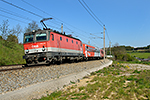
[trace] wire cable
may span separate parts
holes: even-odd
[[[90,12],[84,5],[80,0],[78,0],[80,3],[86,10],[92,17],[103,29],[103,24],[102,26],[99,22]]]
[[[63,21],[56,17],[46,12],[35,6],[29,3],[24,0],[20,0],[32,7],[44,13],[45,14],[46,14],[53,17],[59,21],[61,22],[59,23],[64,23],[72,27],[81,31],[85,33],[88,33],[89,35],[89,33],[82,30],[68,23]],[[56,20],[55,19],[55,21],[56,21]]]
[[[90,11],[99,21],[100,22],[104,25],[105,25],[94,13],[90,8],[85,2],[86,1],[82,0],[85,5]]]
[[[16,5],[11,3],[4,0],[0,0],[1,1],[15,7],[22,10],[34,15],[38,17],[43,18],[43,17],[35,13],[25,9]]]
[[[64,23],[72,27],[81,31],[85,33],[88,33],[89,35],[89,33],[82,30],[76,27],[75,27],[72,25],[63,21],[52,15],[48,13],[33,5],[29,3],[24,0],[20,0],[32,7],[44,13],[45,14],[46,14],[50,16],[54,17],[54,19],[57,19],[54,21],[58,22],[56,20],[61,21],[57,23]],[[78,34],[80,37],[82,35],[83,37],[84,38],[89,39],[86,35],[81,34],[72,30],[67,27],[66,28],[70,31],[72,32],[70,33]],[[58,29],[57,27],[56,29]],[[52,21],[52,23],[53,23],[53,22]],[[48,25],[48,24],[47,23],[47,25]],[[50,25],[49,24],[49,26],[50,26]],[[86,37],[87,37],[88,38],[86,38]]]
[[[102,28],[104,26],[104,23],[95,15],[94,12],[90,9],[90,7],[86,4],[84,0],[82,0],[82,2],[80,0],[78,0],[80,3],[86,10]],[[110,42],[110,39],[107,30],[106,30],[106,34]],[[99,23],[100,22],[103,24],[103,26]],[[84,2],[82,3],[82,2]],[[85,6],[87,6],[85,7]],[[93,13],[91,14],[91,13]],[[99,20],[97,21],[97,20]],[[84,4],[83,3],[84,3]],[[85,5],[85,6],[84,6]],[[87,8],[86,7],[87,7]],[[93,15],[92,15],[93,14]],[[98,21],[99,21],[99,22]]]
[[[107,29],[106,30],[106,34],[108,38],[109,41],[111,41],[108,34]]]
[[[11,11],[8,12],[0,9],[0,11],[14,16],[24,19],[29,20],[31,21],[32,20],[19,16],[12,13],[9,12]]]
[[[13,20],[21,22],[26,24],[28,23],[17,19],[16,19],[3,15],[0,14],[0,16],[12,19]]]
[[[8,2],[4,0],[0,0],[1,1],[12,6],[24,11],[29,13],[38,17],[43,18],[43,17],[31,11],[27,10],[24,8],[18,6],[12,3]],[[75,27],[74,26],[67,23],[63,21],[54,16],[52,17],[55,17],[55,19],[56,19],[60,21],[61,21],[62,24],[62,22],[67,24],[72,27],[81,31],[83,31],[83,30],[80,29]],[[31,6],[39,10],[48,15],[52,16],[53,15],[51,15],[40,9],[30,4],[23,0],[22,1]],[[2,15],[0,15],[1,16],[3,16],[20,22],[27,23],[13,18]],[[82,34],[79,33],[81,37]],[[85,38],[85,37],[86,36],[82,37]],[[84,31],[86,33],[88,32],[86,32]],[[100,24],[100,23],[99,22],[99,24]],[[74,31],[74,33],[75,33],[75,32]],[[77,32],[76,31],[76,33],[77,33]]]

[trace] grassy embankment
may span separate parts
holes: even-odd
[[[24,55],[23,45],[22,44],[18,44],[16,43],[10,42],[0,39],[0,65],[5,65],[20,64],[25,64],[25,61],[22,56]]]
[[[132,52],[128,54],[132,55],[130,56],[134,56],[140,58],[144,58],[145,59],[150,57],[150,53],[142,53],[136,52]]]
[[[109,100],[120,99],[126,100],[133,99],[150,99],[150,70],[145,70],[133,69],[129,66],[123,66],[123,64],[115,63],[113,65],[98,71],[93,73],[91,73],[91,75],[85,77],[78,83],[71,82],[72,84],[71,86],[67,86],[65,90],[53,92],[51,95],[47,95],[47,97],[43,97],[39,100],[65,100],[76,99],[80,100],[91,99],[111,99]],[[79,84],[83,82],[84,81],[86,81],[82,86]]]

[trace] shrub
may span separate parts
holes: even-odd
[[[124,47],[114,47],[113,50],[114,58],[115,60],[126,61],[134,61],[136,59],[128,54],[127,53]]]
[[[128,54],[126,54],[127,59],[125,60],[128,61],[134,61],[135,59],[135,58]]]
[[[3,40],[2,36],[0,36],[0,40]]]
[[[16,35],[14,35],[10,34],[9,36],[8,34],[7,41],[12,42],[18,43],[18,39]]]

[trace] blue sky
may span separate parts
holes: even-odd
[[[110,46],[109,45],[109,41],[108,37],[109,36],[113,46],[115,43],[119,43],[119,45],[128,45],[136,47],[150,45],[150,0],[84,0],[86,3],[100,20],[105,24],[108,34],[108,36],[106,34],[106,47]],[[21,0],[4,0],[6,1],[16,5],[23,8],[27,10],[35,13],[43,17],[43,18],[47,18],[51,17],[54,19],[44,22],[51,28],[60,31],[61,23],[63,23],[66,34],[71,34],[75,37],[80,38],[83,42],[88,43],[89,40],[91,45],[97,46],[101,48],[103,47],[103,40],[99,38],[94,39],[95,35],[103,38],[103,34],[100,33],[103,32],[103,28],[96,22],[82,6],[79,2],[78,0],[23,0],[33,5],[41,10],[49,14],[46,14],[30,6]],[[0,10],[0,22],[1,24],[3,20],[9,19],[10,29],[18,24],[20,24],[23,29],[26,26],[33,20],[37,22],[38,25],[42,28],[40,21],[42,18],[31,14],[21,10],[3,2],[0,0],[0,9],[4,8],[5,9],[12,12],[16,13],[21,16],[32,20],[27,20],[14,16],[8,14],[1,11]],[[22,42],[23,35],[20,35],[19,39]],[[1,15],[11,17],[10,18],[3,17]],[[13,18],[19,20],[19,21],[14,20],[10,19],[11,18]],[[94,35],[90,35],[90,33],[94,34]]]

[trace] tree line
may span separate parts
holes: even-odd
[[[135,48],[130,46],[119,46],[119,44],[117,43],[111,48],[111,52],[114,57],[114,60],[129,61],[135,61],[137,60],[128,53],[136,52],[140,52],[143,53],[150,52],[150,45],[143,47],[139,47]],[[108,55],[109,53],[109,49],[107,53]]]
[[[32,32],[30,31],[35,30],[39,29],[39,28],[38,24],[34,21],[33,21],[29,23],[28,24],[26,28],[25,26],[24,30],[20,25],[21,24],[18,24],[12,28],[9,28],[9,21],[7,20],[3,20],[3,21],[0,26],[0,39],[2,39],[8,42],[20,43],[19,42],[19,35],[23,34],[21,33]]]

